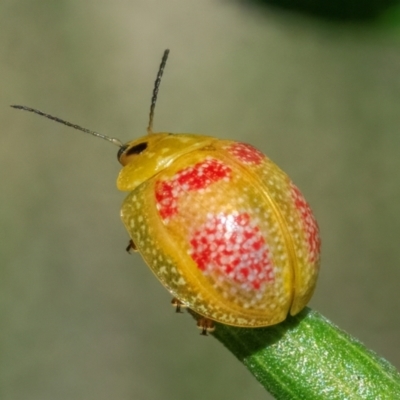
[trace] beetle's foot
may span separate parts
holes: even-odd
[[[204,317],[200,317],[197,321],[197,325],[200,330],[201,328],[201,332],[200,334],[207,337],[209,332],[213,332],[215,329],[215,325],[213,320]]]
[[[171,304],[175,307],[176,307],[176,313],[183,313],[182,310],[182,308],[187,307],[181,301],[176,298],[174,298],[171,300]]]
[[[130,253],[132,249],[132,251],[137,251],[137,250],[136,246],[132,240],[130,240],[128,246],[127,245],[126,250],[129,254]]]

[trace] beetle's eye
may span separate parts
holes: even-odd
[[[138,144],[132,147],[128,150],[127,150],[126,154],[127,156],[135,154],[139,154],[143,152],[148,146],[148,144],[147,142],[143,142],[143,143]]]
[[[142,142],[130,148],[129,149],[129,144],[126,144],[120,147],[120,148],[117,155],[118,160],[121,161],[121,157],[123,156],[127,156],[141,153],[148,147],[148,143],[146,142]]]
[[[117,159],[120,160],[121,157],[125,151],[128,147],[128,144],[123,144],[125,145],[121,146],[119,150],[117,155]]]

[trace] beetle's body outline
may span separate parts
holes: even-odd
[[[297,188],[282,170],[255,148],[247,144],[200,135],[155,133],[147,141],[146,151],[127,160],[118,178],[118,189],[131,192],[123,202],[121,216],[127,230],[137,249],[163,285],[183,304],[202,316],[224,324],[245,327],[256,327],[272,325],[283,321],[289,312],[294,315],[308,303],[314,289],[319,267],[319,241],[318,228],[307,204]],[[143,142],[141,138],[128,144],[128,150]],[[163,162],[159,149],[164,149],[167,161]],[[218,233],[226,238],[226,243],[218,237]],[[236,243],[227,243],[236,235]],[[305,234],[307,223],[311,233]],[[212,253],[213,246],[220,248]]]

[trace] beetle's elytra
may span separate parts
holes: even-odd
[[[129,247],[139,251],[153,272],[174,297],[173,302],[179,312],[184,305],[199,315],[199,324],[203,334],[213,329],[213,321],[240,327],[258,327],[276,324],[284,320],[289,313],[294,315],[303,309],[313,294],[318,274],[320,259],[320,242],[318,226],[309,206],[299,190],[285,173],[260,151],[248,144],[195,134],[153,133],[152,124],[158,90],[169,51],[165,50],[154,87],[147,135],[123,145],[119,140],[113,139],[24,106],[12,106],[33,112],[108,140],[119,146],[118,159],[123,166],[117,181],[118,189],[129,193],[122,205],[121,217],[131,239]]]

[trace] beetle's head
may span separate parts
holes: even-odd
[[[118,177],[117,184],[118,189],[124,191],[131,191],[139,185],[169,166],[175,160],[181,156],[197,149],[211,144],[215,139],[207,136],[191,134],[154,133],[135,140],[131,141],[121,146],[118,152],[118,159],[123,167]]]

